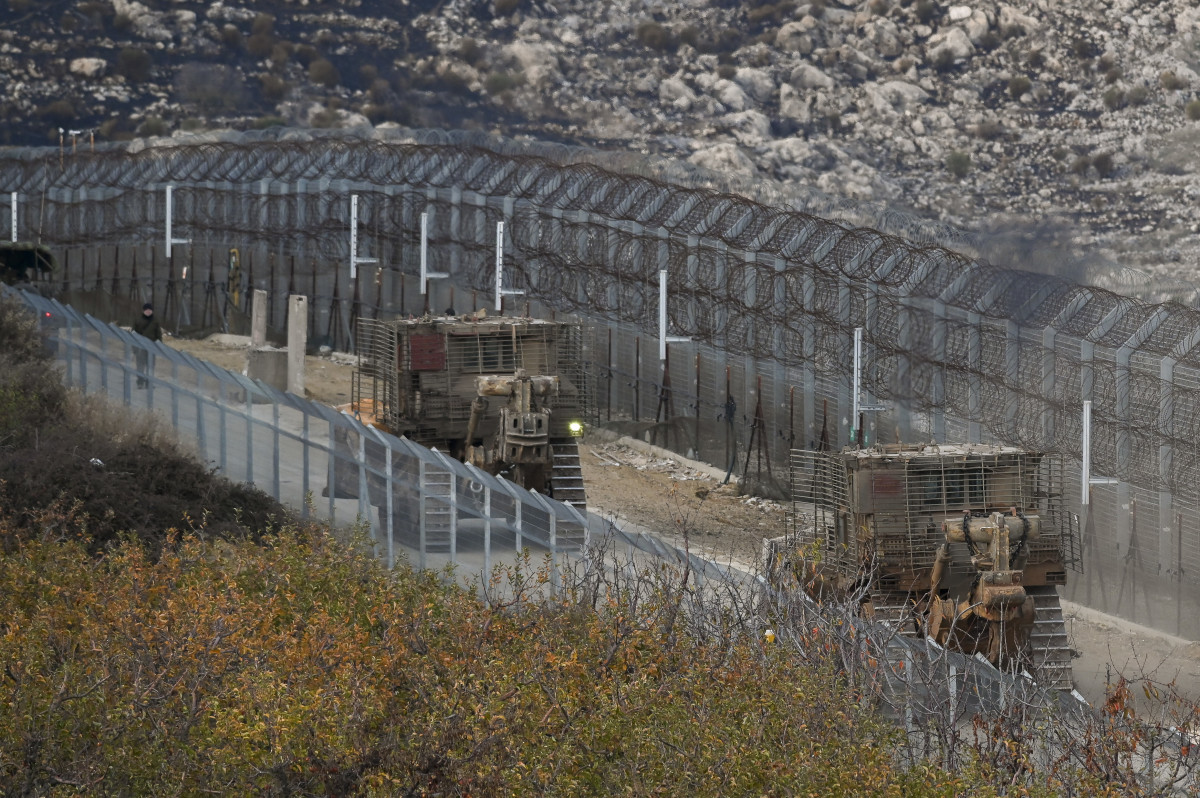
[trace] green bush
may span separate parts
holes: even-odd
[[[1105,81],[1110,84],[1115,83],[1121,79],[1124,75],[1123,70],[1119,67],[1114,66],[1106,71],[1105,76]]]
[[[260,86],[263,97],[267,100],[273,102],[277,102],[283,99],[289,87],[288,83],[280,77],[272,74],[266,74],[261,76],[260,81]]]
[[[371,84],[368,92],[371,102],[378,104],[385,102],[393,94],[391,85],[385,78],[376,78]]]
[[[273,67],[278,70],[282,70],[286,65],[290,57],[292,50],[291,44],[284,42],[278,42],[272,48],[269,59]]]
[[[273,33],[276,20],[274,16],[268,13],[260,12],[254,18],[251,29],[252,34],[265,34],[269,35]]]
[[[100,124],[97,130],[98,137],[111,141],[126,141],[132,139],[134,134],[132,126],[130,122],[126,117],[119,116],[107,119]]]
[[[955,67],[956,60],[954,55],[948,47],[937,51],[933,61],[933,65],[936,70],[940,72],[947,72],[951,70]]]
[[[474,65],[480,60],[483,54],[483,49],[475,39],[471,37],[465,37],[460,41],[459,50],[459,55],[466,63]]]
[[[1075,174],[1080,175],[1086,174],[1091,165],[1091,158],[1086,155],[1078,155],[1072,162],[1070,166],[1070,171]]]
[[[970,154],[959,151],[952,151],[946,157],[946,169],[956,178],[961,179],[969,173],[972,165]]]
[[[141,48],[127,47],[120,51],[117,62],[117,71],[133,83],[140,83],[148,80],[151,74],[153,63],[150,54]]]
[[[485,81],[484,87],[488,94],[497,95],[517,88],[524,84],[524,75],[520,72],[504,72],[502,71],[489,74]]]
[[[987,52],[995,51],[1002,43],[1002,38],[996,32],[989,30],[980,37],[979,44],[980,48]]]
[[[225,24],[221,30],[221,40],[223,45],[230,49],[239,50],[244,46],[244,38],[242,32],[235,26],[231,24]]]
[[[221,64],[190,62],[182,66],[176,76],[174,83],[174,89],[180,101],[196,106],[202,113],[213,114],[232,111],[241,105],[245,95],[245,87],[240,72],[234,68]]]
[[[154,137],[167,135],[170,131],[170,125],[160,117],[154,116],[150,116],[144,120],[137,130],[137,135],[145,137]]]
[[[525,0],[494,0],[494,10],[495,16],[500,17],[510,16],[520,8]]]
[[[932,0],[918,0],[915,7],[915,13],[918,20],[921,24],[928,24],[934,20],[938,13],[938,8],[937,3]]]
[[[341,81],[340,73],[331,61],[322,58],[310,63],[308,70],[308,76],[310,81],[319,85],[331,88],[338,85]]]
[[[1200,120],[1200,100],[1191,100],[1185,107],[1185,114],[1188,119],[1192,121]]]
[[[1126,99],[1125,92],[1119,87],[1113,86],[1106,90],[1103,96],[1103,102],[1106,108],[1110,110],[1116,110],[1122,108],[1126,105]]]
[[[39,107],[36,112],[38,117],[51,124],[62,127],[67,126],[74,122],[77,116],[76,109],[71,101],[64,99],[60,99]]]
[[[275,44],[275,37],[269,33],[257,33],[250,36],[246,42],[246,48],[249,53],[257,58],[265,58],[269,56]]]
[[[297,62],[307,69],[311,64],[319,58],[319,53],[315,46],[307,44],[300,44],[294,49],[293,56]]]
[[[669,30],[659,23],[651,21],[639,23],[635,31],[635,36],[640,43],[649,48],[665,52],[675,49],[676,44]]]
[[[975,135],[979,138],[985,140],[995,140],[1004,136],[1006,131],[1004,126],[999,120],[989,119],[978,124],[975,128]]]
[[[449,70],[439,77],[431,78],[431,83],[432,87],[455,94],[464,95],[470,94],[470,83],[467,77],[460,73],[454,70]]]
[[[795,8],[795,3],[790,0],[784,0],[778,3],[768,3],[746,10],[747,20],[753,27],[765,23],[772,23],[778,25],[790,17]],[[774,33],[770,32],[773,39]]]
[[[260,130],[272,127],[281,127],[286,125],[286,120],[277,116],[266,116],[256,119],[252,124],[252,128]]]
[[[1100,153],[1092,157],[1091,164],[1095,169],[1101,178],[1106,178],[1111,175],[1115,167],[1112,153]]]
[[[1081,60],[1088,60],[1095,56],[1097,49],[1095,45],[1089,40],[1081,37],[1074,40],[1071,45],[1071,49],[1075,56]]]
[[[1028,77],[1022,76],[1016,76],[1011,79],[1008,84],[1008,90],[1010,95],[1014,100],[1018,100],[1025,94],[1031,90],[1032,83]]]
[[[340,116],[335,108],[327,107],[314,115],[311,120],[311,126],[315,128],[333,128],[340,127]]]
[[[1139,106],[1144,104],[1148,101],[1150,92],[1146,86],[1138,85],[1129,89],[1126,94],[1126,99],[1129,104],[1135,106]]]
[[[1187,82],[1181,78],[1172,70],[1164,70],[1159,76],[1160,85],[1165,89],[1171,91],[1177,91],[1187,88]]]

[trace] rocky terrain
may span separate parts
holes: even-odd
[[[1195,299],[1188,284],[1200,269],[1200,187],[1195,179],[1200,137],[1200,11],[1188,0],[866,0],[857,3],[832,0],[630,0],[622,3],[532,0],[0,0],[0,102],[6,122],[0,144],[32,144],[77,142],[179,134],[216,127],[250,128],[277,125],[363,128],[368,125],[459,127],[666,156],[801,192],[814,190],[962,226],[982,234],[979,255],[999,264],[1050,271],[1153,298]]]

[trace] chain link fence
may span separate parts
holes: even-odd
[[[774,195],[758,200],[750,187],[705,185],[706,178],[583,151],[407,132],[398,141],[248,137],[61,156],[57,150],[9,150],[0,157],[0,205],[17,194],[19,235],[52,247],[61,261],[52,286],[76,304],[116,318],[149,299],[176,330],[239,329],[252,288],[269,291],[271,324],[281,328],[289,293],[310,296],[310,341],[351,349],[355,318],[419,314],[428,308],[491,306],[496,286],[496,223],[504,223],[504,285],[526,296],[504,300],[510,310],[528,301],[536,314],[575,313],[596,325],[588,360],[597,388],[596,418],[771,485],[786,484],[787,451],[794,447],[847,445],[853,428],[850,364],[854,328],[865,329],[864,401],[886,407],[863,418],[865,441],[997,442],[1082,460],[1081,403],[1093,402],[1093,472],[1118,481],[1092,489],[1091,518],[1083,517],[1085,575],[1068,586],[1065,595],[1099,609],[1189,637],[1200,633],[1200,475],[1200,353],[1200,312],[1178,303],[1153,304],[1046,276],[999,269],[935,243],[970,243],[884,214],[875,228],[820,217]],[[666,363],[658,355],[658,273],[668,272],[668,334],[691,341],[670,344]],[[423,213],[427,223],[427,271],[442,274],[423,295],[418,277]],[[351,279],[351,197],[358,195],[355,257],[377,259]],[[1082,512],[1078,470],[1065,488],[1073,511]]]

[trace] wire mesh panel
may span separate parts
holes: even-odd
[[[656,274],[661,267],[671,271],[671,331],[755,366],[746,372],[771,376],[774,365],[805,370],[798,382],[805,394],[799,438],[839,447],[850,440],[849,341],[854,326],[865,326],[874,364],[865,384],[904,413],[896,425],[904,434],[946,442],[996,440],[1078,457],[1080,435],[1073,435],[1082,400],[1093,401],[1096,468],[1148,493],[1138,505],[1170,507],[1154,521],[1160,552],[1148,569],[1167,564],[1175,529],[1193,530],[1200,515],[1187,372],[1198,367],[1200,312],[1182,305],[1153,305],[1051,277],[1002,271],[930,242],[928,225],[884,213],[876,230],[835,221],[855,217],[827,204],[762,203],[746,193],[721,193],[671,167],[631,171],[615,156],[409,131],[390,141],[346,138],[291,141],[263,134],[219,142],[172,142],[135,152],[120,148],[62,158],[58,150],[8,150],[0,158],[0,182],[20,195],[22,210],[37,195],[39,238],[59,256],[59,271],[45,280],[52,290],[105,290],[120,305],[152,301],[178,326],[234,328],[253,288],[267,290],[272,324],[282,326],[288,293],[308,293],[313,316],[310,338],[344,350],[353,343],[355,319],[416,310],[396,296],[392,271],[414,275],[419,214],[429,213],[428,267],[455,282],[433,287],[437,302],[486,304],[494,289],[495,223],[507,222],[506,282],[558,313],[581,314],[592,323],[633,324],[614,339],[613,357],[592,375],[609,383],[605,413],[645,422],[654,418],[662,379],[654,374]],[[699,418],[720,417],[725,401],[723,360],[700,361]],[[351,282],[348,269],[349,195],[360,196],[359,233],[364,255],[381,258],[381,269]],[[166,185],[173,185],[173,233],[192,241],[166,257]],[[729,462],[715,427],[696,446],[712,462]],[[756,378],[737,392],[738,408],[755,407]],[[939,227],[936,241],[965,242],[966,234]],[[772,423],[778,436],[783,409],[773,401]],[[831,220],[797,206],[837,213]],[[913,231],[912,240],[888,234],[898,229]]]
[[[85,393],[101,393],[133,409],[153,413],[170,426],[189,449],[229,478],[254,484],[283,503],[338,524],[362,523],[370,528],[377,552],[389,565],[406,558],[420,567],[439,568],[452,565],[465,579],[488,578],[492,567],[528,548],[557,558],[580,554],[586,541],[577,533],[587,525],[575,508],[538,495],[430,449],[368,427],[346,413],[274,389],[116,327],[96,321],[54,301],[26,293],[27,302],[56,321],[50,340],[70,385]],[[148,381],[145,390],[131,387],[139,375]],[[134,353],[147,352],[144,364]]]

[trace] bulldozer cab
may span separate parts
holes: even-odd
[[[58,271],[58,264],[53,254],[47,247],[30,242],[2,242],[0,246],[0,281],[15,286],[47,279]]]

